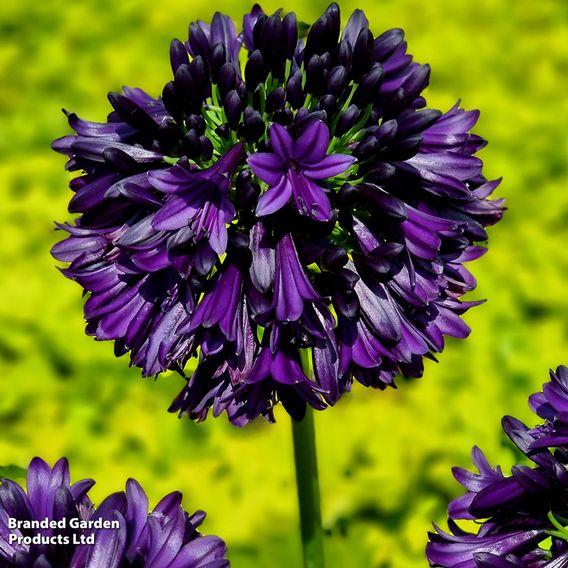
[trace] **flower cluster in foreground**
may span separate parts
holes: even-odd
[[[444,349],[444,336],[467,337],[469,329],[459,317],[476,302],[460,302],[461,295],[475,288],[475,280],[463,265],[485,253],[486,230],[503,216],[502,200],[487,199],[500,182],[483,178],[481,160],[473,156],[486,142],[470,132],[480,113],[455,106],[445,113],[427,108],[422,92],[429,82],[430,68],[412,61],[401,29],[391,29],[375,37],[363,12],[356,9],[341,32],[339,7],[333,3],[307,31],[293,13],[268,15],[257,5],[244,17],[240,34],[231,19],[217,12],[210,23],[192,22],[187,41],[173,40],[170,52],[173,77],[157,99],[134,87],[108,95],[113,108],[106,123],[89,122],[66,113],[75,134],[54,141],[54,149],[68,156],[67,170],[82,173],[71,182],[70,211],[79,215],[74,224],[59,225],[69,236],[53,248],[55,258],[71,264],[62,273],[79,283],[88,295],[84,308],[88,334],[100,340],[114,340],[116,356],[130,353],[131,365],[140,366],[145,377],[169,370],[182,372],[191,358],[196,358],[195,371],[170,409],[198,420],[226,411],[232,423],[240,426],[260,415],[272,421],[274,405],[280,401],[296,420],[303,416],[307,403],[318,410],[333,405],[355,380],[379,389],[394,385],[394,376],[420,377],[424,359]]]
[[[0,566],[8,568],[194,568],[227,568],[231,564],[225,559],[226,547],[222,540],[214,536],[203,536],[196,530],[206,516],[202,510],[189,516],[181,507],[182,495],[178,491],[165,496],[152,511],[148,513],[148,499],[141,486],[133,479],[128,480],[125,491],[111,494],[96,509],[87,495],[95,482],[89,479],[70,484],[68,460],[61,459],[52,468],[40,458],[34,458],[27,469],[26,491],[14,481],[3,479],[0,486]],[[77,524],[89,528],[76,528]],[[16,522],[18,528],[11,527]]]
[[[437,533],[430,533],[430,542],[427,546],[427,556],[432,566],[459,568],[564,568],[568,566],[568,367],[561,366],[550,374],[551,380],[543,385],[543,391],[531,396],[529,400],[531,408],[544,422],[531,429],[515,418],[506,415],[503,420],[503,429],[514,444],[534,465],[515,465],[509,476],[504,475],[500,467],[492,468],[479,448],[473,448],[473,461],[480,473],[454,468],[454,476],[467,490],[466,494],[451,502],[448,508],[450,535],[436,527]],[[477,533],[469,533],[458,526],[457,520],[477,521],[479,525]]]

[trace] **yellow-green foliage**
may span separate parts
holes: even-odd
[[[65,220],[69,175],[63,171],[63,158],[48,150],[51,139],[68,132],[61,105],[89,119],[103,119],[108,110],[105,94],[124,85],[141,86],[156,96],[169,76],[168,49],[170,37],[185,37],[189,19],[208,19],[215,8],[238,17],[248,5],[232,0],[198,4],[176,0],[97,0],[64,1],[7,0],[0,9],[0,465],[25,466],[35,454],[52,461],[64,454],[71,460],[74,479],[87,476],[96,478],[95,499],[122,487],[130,475],[140,480],[154,502],[167,491],[182,489],[188,509],[203,508],[210,514],[204,529],[225,537],[235,568],[298,566],[299,539],[288,416],[278,411],[276,426],[259,422],[239,431],[220,418],[196,426],[165,411],[182,384],[174,374],[144,381],[125,359],[115,360],[110,344],[97,343],[83,334],[81,289],[58,274],[47,251],[59,237],[53,231],[53,219]],[[467,341],[449,341],[439,364],[428,363],[424,379],[387,392],[374,392],[357,387],[335,407],[316,416],[329,568],[360,566],[403,568],[425,565],[423,550],[431,519],[444,523],[446,501],[460,492],[449,471],[453,464],[467,465],[472,444],[485,448],[491,460],[510,467],[515,457],[500,432],[500,416],[508,413],[532,421],[525,399],[546,379],[548,368],[564,362],[568,340],[568,191],[566,162],[568,155],[568,9],[565,0],[384,0],[357,4],[351,0],[341,5],[344,16],[357,6],[366,10],[375,33],[391,27],[405,27],[410,49],[418,61],[432,64],[432,81],[427,93],[430,106],[447,110],[460,96],[465,107],[483,110],[477,131],[491,142],[482,153],[488,177],[505,176],[498,195],[506,197],[509,209],[503,222],[490,231],[490,253],[471,267],[480,285],[472,297],[490,300],[466,316],[474,332]],[[313,21],[326,4],[293,1],[283,8],[296,10],[302,20]],[[273,11],[279,5],[273,0],[264,9]]]

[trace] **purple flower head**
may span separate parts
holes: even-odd
[[[75,222],[58,226],[69,235],[51,250],[56,259],[69,264],[61,270],[88,293],[84,309],[88,334],[100,340],[114,340],[117,357],[129,353],[132,365],[141,367],[144,377],[174,369],[187,381],[170,409],[198,420],[225,412],[234,424],[243,425],[260,415],[272,421],[274,405],[280,401],[295,418],[303,416],[307,403],[319,410],[334,404],[356,381],[379,390],[395,384],[395,376],[420,377],[424,358],[443,351],[445,336],[464,338],[470,333],[460,316],[476,303],[459,300],[477,284],[464,265],[485,253],[486,227],[500,221],[504,202],[488,198],[500,182],[485,180],[476,153],[486,142],[471,132],[480,113],[455,106],[445,113],[427,108],[422,93],[429,81],[430,67],[413,62],[400,28],[375,36],[363,11],[355,10],[341,31],[340,7],[333,3],[307,32],[294,13],[266,13],[257,4],[243,19],[241,31],[229,18],[216,12],[211,22],[192,22],[187,41],[173,40],[169,51],[173,76],[157,98],[131,87],[108,96],[113,109],[105,123],[93,123],[66,113],[75,134],[55,140],[52,148],[68,156],[67,170],[80,173],[71,183],[70,212],[79,214]]]
[[[544,385],[543,392],[531,396],[529,400],[532,409],[543,419],[543,423],[532,429],[516,419],[508,416],[503,419],[503,429],[515,446],[528,458],[526,463],[513,466],[510,476],[505,476],[499,467],[493,469],[479,448],[473,450],[473,461],[478,473],[459,468],[454,469],[454,477],[468,492],[451,502],[448,508],[450,534],[436,527],[436,533],[431,533],[426,552],[430,565],[451,568],[508,568],[518,566],[538,568],[558,568],[568,565],[568,443],[565,432],[558,425],[566,399],[565,385],[568,369],[562,366],[555,372],[551,371],[551,381]],[[478,533],[464,531],[456,522],[463,519],[479,522]],[[552,546],[547,547],[545,541],[552,538]]]
[[[227,568],[230,564],[225,558],[226,548],[222,540],[214,536],[203,536],[196,530],[206,516],[202,510],[189,516],[181,507],[182,495],[178,492],[165,496],[152,511],[148,512],[148,499],[141,486],[133,479],[128,480],[125,492],[111,494],[96,508],[86,495],[96,482],[89,479],[70,484],[68,461],[61,458],[52,469],[42,459],[34,458],[28,468],[26,485],[27,491],[13,481],[3,479],[0,488],[0,563],[7,568],[101,568],[151,567],[156,568]]]

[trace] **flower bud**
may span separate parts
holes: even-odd
[[[198,132],[194,129],[190,129],[184,137],[182,143],[184,151],[190,159],[196,159],[201,155],[202,151],[201,145]]]
[[[329,18],[327,14],[324,13],[309,29],[305,44],[304,53],[304,61],[308,61],[315,54],[323,53],[326,49],[326,35],[328,26],[331,22],[328,23]]]
[[[297,43],[298,33],[298,28],[297,19],[295,13],[291,12],[286,15],[282,21],[283,37],[282,36],[284,54],[286,58],[291,60],[293,58]]]
[[[320,55],[320,56],[324,69],[328,70],[331,68],[333,60],[331,54],[328,52],[324,52],[324,53]]]
[[[384,113],[383,117],[384,119],[396,117],[401,111],[405,106],[408,98],[406,90],[401,87],[395,91],[389,94],[388,99],[384,101],[380,101],[384,106]]]
[[[206,124],[204,119],[201,115],[197,114],[191,114],[186,120],[186,124],[188,129],[195,129],[199,134],[203,134],[206,128]]]
[[[313,24],[308,33],[305,50],[305,60],[310,58],[315,54],[321,54],[327,51],[330,52],[335,50],[339,37],[339,9],[337,4],[332,4],[320,18]]]
[[[349,79],[348,73],[345,67],[340,64],[332,69],[327,78],[327,83],[326,92],[337,97],[340,97],[348,83]]]
[[[201,55],[206,60],[208,60],[210,56],[210,45],[206,35],[199,23],[195,22],[192,22],[189,27],[188,42],[190,47],[190,51],[193,56]]]
[[[352,46],[354,46],[361,31],[369,28],[369,22],[364,12],[359,9],[355,9],[349,18],[342,33],[342,40],[344,40]]]
[[[422,144],[422,134],[413,134],[396,140],[385,151],[380,154],[383,156],[398,161],[404,161],[414,156]]]
[[[259,84],[266,80],[268,73],[263,57],[260,51],[256,50],[249,57],[245,66],[245,79],[248,91],[251,92],[255,90]]]
[[[238,94],[242,101],[246,101],[247,97],[247,86],[245,82],[241,81],[237,86],[236,90]]]
[[[199,141],[201,146],[202,153],[205,161],[207,161],[211,159],[213,155],[213,145],[210,139],[207,136],[203,135],[199,137]]]
[[[280,87],[274,90],[269,93],[266,99],[266,112],[271,113],[275,111],[283,108],[286,98],[286,94],[284,88]]]
[[[359,106],[365,106],[373,102],[379,92],[383,80],[384,74],[382,65],[376,62],[372,67],[362,78],[360,84],[355,93],[352,101]]]
[[[433,109],[429,109],[416,112],[412,110],[400,114],[397,120],[398,126],[398,132],[402,134],[417,132],[421,132],[437,121],[442,114],[440,111]]]
[[[228,138],[230,133],[231,129],[228,124],[224,123],[225,124],[222,124],[216,128],[215,127],[215,132],[219,137],[224,138]]]
[[[282,22],[278,14],[274,14],[261,22],[261,29],[258,35],[259,41],[255,46],[260,50],[267,64],[271,65],[279,59],[283,60],[282,39]]]
[[[305,113],[299,112],[296,115],[295,123],[295,127],[298,132],[302,132],[304,129],[314,122],[317,121],[327,122],[327,113],[323,110],[319,110],[311,112],[307,108]]]
[[[335,136],[341,136],[350,130],[357,122],[359,118],[360,114],[360,110],[356,105],[352,104],[342,113],[337,124],[335,132]]]
[[[395,51],[404,40],[404,33],[402,29],[394,28],[383,33],[374,40],[373,53],[373,59],[380,62],[384,61],[395,52]]]
[[[217,75],[217,84],[219,89],[221,100],[225,100],[224,99],[228,92],[234,90],[236,86],[237,76],[237,72],[233,63],[225,62],[221,67]]]
[[[273,114],[273,120],[278,123],[284,126],[287,126],[292,124],[294,120],[294,116],[292,110],[289,108],[285,108],[277,111]]]
[[[174,83],[177,91],[185,98],[193,98],[195,94],[196,88],[195,82],[191,73],[190,69],[189,64],[182,64],[177,70],[174,77]]]
[[[158,128],[158,124],[140,107],[135,102],[123,95],[112,92],[108,94],[108,99],[120,118],[135,128],[142,130],[146,130],[150,132],[157,132]]]
[[[355,81],[359,82],[364,74],[368,71],[372,61],[373,37],[369,29],[363,29],[360,33],[353,48],[352,69],[352,74]]]
[[[264,13],[260,13],[257,18],[253,28],[253,37],[255,49],[263,52],[263,50],[270,47],[269,42],[266,42],[266,38],[263,35],[263,31],[266,23],[269,17]]]
[[[228,234],[228,247],[230,248],[230,252],[235,252],[244,249],[248,249],[250,242],[249,235],[241,231],[235,230],[231,230]]]
[[[211,56],[210,61],[212,75],[215,79],[220,69],[227,61],[226,51],[224,44],[219,43],[214,46]]]
[[[322,263],[323,267],[327,270],[333,271],[337,270],[345,265],[349,259],[347,253],[344,248],[339,246],[335,246],[326,250],[323,255],[322,259]]]
[[[358,193],[358,188],[348,183],[344,183],[337,195],[337,200],[338,204],[344,207],[348,207],[353,204],[356,200]]]
[[[227,95],[224,100],[224,108],[227,119],[229,125],[232,130],[236,130],[238,126],[241,115],[242,102],[236,90],[231,90]]]
[[[250,170],[242,170],[237,177],[235,181],[236,193],[236,203],[239,208],[246,208],[255,203],[260,193],[260,186],[256,183],[252,182],[252,176]]]
[[[383,146],[387,145],[394,139],[398,132],[398,124],[396,120],[392,119],[382,123],[376,130],[373,135],[379,142]]]
[[[306,81],[305,90],[310,93],[317,95],[322,93],[325,85],[324,80],[324,65],[321,57],[317,55],[313,55],[309,60],[306,69]]]
[[[183,136],[183,132],[179,125],[174,121],[168,118],[161,123],[158,129],[158,133],[157,135],[160,143],[160,147],[164,148],[164,152],[168,153],[176,148],[179,144]]]
[[[172,71],[175,74],[178,68],[183,64],[189,64],[189,60],[187,51],[184,45],[180,40],[176,39],[172,39],[170,46],[170,59]]]
[[[345,68],[349,72],[352,66],[353,49],[350,43],[345,40],[341,40],[338,46],[337,55],[337,63]]]
[[[403,202],[397,198],[385,192],[377,185],[370,183],[365,183],[358,186],[361,198],[375,205],[377,214],[387,217],[398,222],[401,222],[407,219],[407,209]]]
[[[197,97],[198,90],[188,65],[184,63],[185,64],[179,66],[174,77],[174,85],[185,110],[192,112],[198,111],[202,101]]]
[[[425,89],[429,82],[430,74],[430,65],[418,65],[404,82],[403,87],[407,94],[407,101],[412,101]]]
[[[238,191],[244,184],[251,182],[252,178],[252,174],[250,170],[246,169],[244,169],[239,172],[235,179],[235,186]]]
[[[290,76],[286,89],[286,97],[291,106],[295,109],[299,109],[302,105],[304,101],[304,96],[302,88],[302,72],[298,69]]]
[[[379,144],[375,137],[368,137],[358,144],[354,150],[353,154],[358,160],[363,161],[373,156],[379,149]]]
[[[336,2],[332,2],[326,10],[326,14],[328,15],[330,24],[330,33],[333,38],[333,46],[336,46],[339,38],[340,29],[341,25],[340,18],[340,8]]]
[[[124,175],[130,174],[137,169],[137,164],[136,160],[120,149],[110,147],[103,150],[102,155],[105,162],[110,165],[120,173]]]
[[[338,313],[346,318],[353,319],[358,317],[360,306],[358,298],[354,292],[337,290],[333,295],[333,304]]]
[[[183,115],[183,108],[175,89],[174,83],[171,81],[164,86],[162,93],[162,100],[166,109],[173,119],[177,122],[181,122]]]
[[[328,94],[321,97],[318,102],[318,109],[326,112],[327,116],[331,116],[335,111],[337,106],[336,101],[336,97]]]
[[[365,180],[370,182],[379,184],[393,177],[396,173],[396,168],[391,164],[387,162],[379,162],[371,168],[365,175]]]
[[[190,62],[190,70],[195,83],[199,91],[201,98],[205,96],[211,94],[207,90],[209,86],[209,73],[208,68],[204,60],[201,56],[197,56]]]
[[[370,274],[375,278],[379,278],[381,280],[380,275],[386,275],[391,271],[392,263],[387,259],[381,256],[380,251],[377,255],[374,250],[370,253],[363,254],[358,251],[353,251],[353,260],[358,270],[364,275],[365,273]]]
[[[343,269],[338,272],[337,278],[339,283],[342,290],[347,291],[353,290],[356,284],[360,279],[357,273],[351,270],[347,269]]]
[[[265,124],[259,112],[248,106],[244,111],[244,115],[243,134],[247,142],[251,143],[259,139],[265,131]]]

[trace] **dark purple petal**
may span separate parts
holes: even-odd
[[[290,170],[287,175],[288,182],[291,186],[297,208],[300,214],[318,221],[325,221],[329,220],[331,212],[331,205],[325,192],[322,188],[300,173]]]
[[[329,145],[330,135],[327,125],[320,120],[316,120],[309,125],[294,144],[292,152],[292,158],[304,166],[306,164],[318,164],[324,159]]]
[[[276,265],[274,289],[274,304],[277,319],[281,321],[295,321],[302,315],[304,301],[316,301],[319,297],[305,273],[299,260],[294,243],[290,235],[284,235],[277,245],[275,261]]]
[[[269,136],[271,147],[274,153],[280,156],[283,160],[290,157],[294,146],[294,142],[291,136],[287,130],[279,124],[275,123],[270,127]]]
[[[306,177],[313,180],[323,180],[338,175],[348,169],[356,160],[354,157],[340,154],[326,155],[318,164],[308,166],[304,165],[303,172]]]
[[[527,546],[543,538],[542,531],[535,530],[527,531],[518,531],[504,534],[481,537],[471,534],[450,535],[435,527],[439,534],[431,536],[431,540],[428,544],[426,550],[427,559],[434,565],[445,567],[476,568],[476,563],[474,559],[474,554],[483,553],[489,553],[499,557],[522,550]]]
[[[472,156],[460,155],[455,152],[428,154],[418,154],[407,162],[421,172],[431,172],[452,177],[460,181],[473,178],[481,173],[482,163],[480,159]]]
[[[369,22],[362,10],[356,9],[351,15],[346,25],[341,37],[353,47],[354,46],[359,35],[362,31],[369,28]]]
[[[117,520],[120,524],[120,529],[116,530],[106,530],[97,531],[95,538],[95,543],[93,544],[87,557],[85,568],[118,568],[121,563],[127,538],[126,529],[126,523],[124,518],[120,512],[115,510],[111,520]]]
[[[278,154],[266,153],[257,153],[249,157],[247,161],[253,172],[258,178],[272,186],[276,186],[282,178],[283,174],[283,159]]]
[[[256,210],[256,214],[260,217],[272,214],[279,210],[287,204],[293,194],[292,185],[287,177],[283,176],[280,180],[278,184],[273,187],[271,187],[259,198]]]
[[[261,292],[266,293],[272,285],[274,279],[275,265],[275,251],[268,241],[268,232],[262,222],[258,222],[251,228],[250,235],[250,245],[252,257],[250,272],[251,279],[255,287]]]
[[[174,560],[169,564],[169,568],[184,568],[196,566],[197,567],[210,568],[219,567],[217,568],[229,567],[229,562],[223,558],[226,553],[226,547],[223,541],[217,537],[213,536],[205,536],[194,540],[182,547]]]
[[[246,49],[253,53],[255,49],[253,34],[253,30],[256,23],[260,15],[264,14],[264,12],[258,4],[254,4],[252,8],[250,13],[248,13],[243,16],[243,39]]]

